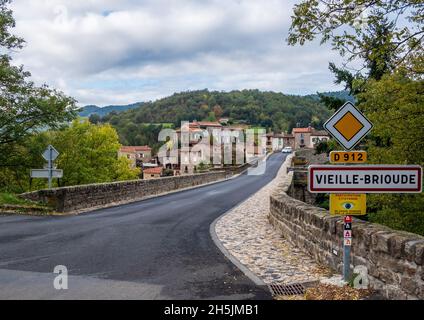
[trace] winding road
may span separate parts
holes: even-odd
[[[256,285],[225,257],[212,240],[209,229],[214,220],[250,196],[273,179],[286,156],[280,153],[270,156],[266,164],[266,172],[262,175],[251,175],[243,174],[233,179],[197,188],[120,206],[99,210],[76,216],[50,217],[11,216],[0,216],[0,299],[270,299],[270,294],[266,288]],[[53,283],[56,276],[53,272],[56,265],[66,266],[69,277],[67,290],[54,290]]]

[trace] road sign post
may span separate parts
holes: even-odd
[[[350,252],[352,244],[352,215],[359,215],[366,214],[366,193],[422,193],[422,182],[423,176],[422,167],[415,165],[361,165],[367,161],[367,152],[358,150],[350,151],[371,131],[373,125],[351,102],[347,102],[340,108],[325,122],[324,127],[345,150],[341,151],[331,151],[329,161],[334,165],[312,165],[308,167],[308,190],[312,193],[330,193],[330,213],[344,215],[343,254],[343,279],[348,282],[350,278]],[[344,164],[341,167],[333,164]]]
[[[344,247],[343,254],[343,278],[345,282],[349,281],[350,277],[350,256],[352,241],[352,217],[348,215],[344,217],[344,228],[343,249]]]
[[[363,151],[348,151],[355,147],[360,141],[364,137],[369,133],[373,126],[371,122],[350,102],[346,102],[341,108],[337,110],[329,120],[324,124],[324,128],[344,147],[345,151],[335,151],[330,154],[330,162],[335,163],[362,163],[366,162],[367,154]],[[343,279],[347,282],[350,278],[350,256],[352,241],[352,213],[365,214],[366,210],[366,204],[365,195],[356,195],[341,194],[339,198],[337,195],[330,194],[330,213],[333,209],[336,214],[349,214],[344,217],[343,246]],[[308,168],[309,174],[308,185],[311,192],[316,189],[319,189],[321,184],[326,184],[326,187],[321,188],[321,192],[330,192],[335,189],[339,189],[338,193],[345,191],[354,183],[362,182],[361,178],[354,175],[351,180],[346,179],[348,175],[330,175],[328,170],[325,175],[323,170],[319,175],[319,169],[313,168]],[[341,169],[346,169],[346,165],[338,168]],[[336,203],[338,206],[338,211],[336,211]],[[348,200],[343,200],[343,196]],[[341,202],[335,200],[339,200],[342,198]]]
[[[59,155],[59,153],[53,146],[49,145],[43,153],[42,156],[47,162],[47,168],[45,169],[35,169],[31,170],[31,177],[34,178],[47,178],[48,180],[48,188],[51,189],[52,187],[52,179],[55,178],[61,178],[63,175],[63,171],[61,170],[54,169],[53,163]]]

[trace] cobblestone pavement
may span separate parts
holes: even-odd
[[[332,274],[328,269],[318,265],[314,260],[286,240],[272,227],[267,218],[269,210],[269,196],[274,190],[286,177],[286,167],[290,164],[291,155],[280,169],[275,179],[245,201],[222,217],[216,224],[216,233],[223,246],[238,260],[267,284],[272,283],[284,284],[296,282],[317,281]]]

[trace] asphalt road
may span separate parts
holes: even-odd
[[[262,175],[243,175],[231,180],[117,207],[99,210],[78,216],[48,217],[0,216],[0,299],[267,299],[271,296],[266,288],[256,285],[228,260],[215,245],[209,232],[210,225],[218,217],[254,193],[274,178],[285,157],[282,153],[270,156],[266,164],[266,172]],[[52,272],[57,265],[63,265],[67,267],[69,277],[67,290],[56,290],[53,286],[54,279],[57,275]]]

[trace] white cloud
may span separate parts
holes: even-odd
[[[222,90],[255,88],[293,93],[307,93],[323,90],[335,89],[327,66],[329,60],[337,60],[337,56],[327,48],[312,44],[302,47],[288,47],[284,41],[290,24],[292,1],[221,0],[189,1],[180,0],[120,1],[88,0],[18,0],[12,4],[17,23],[16,33],[24,37],[27,42],[25,49],[14,55],[15,63],[24,64],[38,84],[44,82],[61,89],[73,96],[82,104],[130,103],[135,101],[150,100],[165,96],[177,91],[208,88]]]

